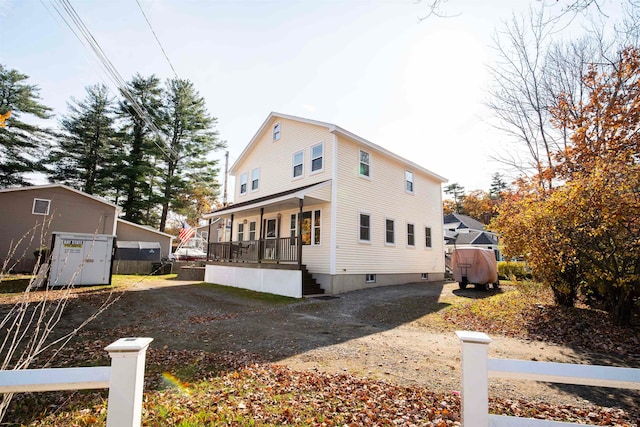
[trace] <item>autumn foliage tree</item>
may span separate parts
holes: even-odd
[[[507,254],[525,254],[539,279],[551,286],[558,303],[571,306],[580,290],[600,298],[617,324],[630,324],[640,291],[640,137],[640,51],[635,48],[623,49],[613,67],[592,64],[583,79],[589,95],[582,100],[571,99],[570,94],[559,94],[557,105],[550,109],[554,125],[570,131],[569,144],[556,154],[557,162],[553,171],[543,171],[562,184],[550,189],[535,185],[536,180],[522,181],[517,191],[510,195],[500,209],[500,214],[493,224],[494,229],[501,233]]]

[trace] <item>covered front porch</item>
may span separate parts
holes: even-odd
[[[321,293],[322,289],[315,282],[304,264],[303,256],[309,250],[317,258],[320,251],[320,245],[323,216],[329,213],[326,208],[331,200],[331,181],[328,180],[244,202],[237,203],[215,211],[205,216],[211,223],[218,217],[223,225],[220,233],[216,236],[209,231],[211,238],[207,247],[207,264],[228,268],[262,269],[287,271],[296,270],[301,272],[298,281],[300,289],[304,290],[303,294]],[[260,280],[267,276],[279,281],[272,273],[260,273]],[[226,280],[236,286],[239,282],[227,275]],[[252,281],[258,278],[255,273],[250,273]],[[273,286],[269,285],[273,294]],[[310,258],[307,263],[314,261]]]

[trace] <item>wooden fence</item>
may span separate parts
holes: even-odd
[[[141,422],[142,398],[146,350],[153,338],[122,338],[105,348],[111,358],[111,367],[88,367],[66,368],[35,369],[0,371],[0,393],[31,392],[84,389],[109,388],[107,420],[107,427],[139,427]]]
[[[529,426],[535,427],[568,426],[585,425],[579,424],[507,416],[491,415],[488,412],[488,377],[492,377],[531,380],[556,383],[612,387],[630,389],[640,389],[640,369],[589,365],[585,365],[488,358],[488,346],[491,341],[488,335],[479,332],[457,331],[456,333],[462,344],[462,398],[461,409],[463,426],[492,427],[508,426],[512,427]]]

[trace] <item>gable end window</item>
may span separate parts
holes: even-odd
[[[251,175],[251,191],[255,191],[259,189],[260,169],[256,168],[252,170]]]
[[[370,215],[361,213],[359,221],[359,240],[362,242],[370,242]]]
[[[407,224],[407,245],[410,246],[415,246],[415,229],[414,224]]]
[[[360,176],[366,177],[370,177],[370,155],[369,153],[362,150],[360,150],[359,155],[359,172]]]
[[[414,191],[414,180],[413,173],[410,171],[405,171],[405,180],[406,184],[405,188],[407,193],[413,193]]]
[[[276,141],[280,139],[281,124],[280,123],[276,123],[273,128],[273,141]]]
[[[388,244],[395,244],[394,227],[394,220],[390,219],[386,219],[385,222],[385,243]]]
[[[240,176],[240,194],[243,195],[247,193],[247,173],[245,173]]]
[[[304,171],[304,167],[303,163],[304,159],[304,154],[303,150],[293,154],[292,165],[293,170],[292,172],[292,176],[293,178],[297,178],[302,176]]]
[[[311,172],[315,172],[323,170],[323,143],[321,143],[316,145],[311,148]]]
[[[32,214],[41,215],[47,215],[49,214],[50,204],[51,201],[46,199],[42,199],[34,198],[33,206],[32,210]]]

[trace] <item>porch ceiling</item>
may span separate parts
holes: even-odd
[[[248,216],[259,215],[262,208],[265,214],[276,213],[285,210],[298,209],[299,205],[299,200],[303,200],[303,206],[310,206],[331,201],[331,179],[320,183],[311,185],[288,191],[289,192],[280,193],[235,205],[231,205],[230,207],[207,214],[202,217],[207,218],[225,217],[235,213],[241,213]]]

